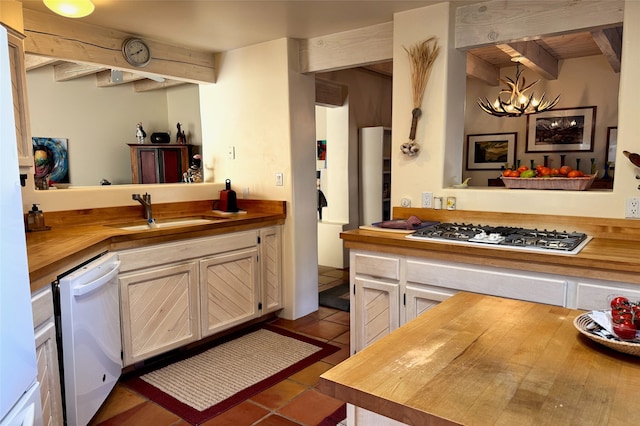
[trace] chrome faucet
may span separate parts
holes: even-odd
[[[145,210],[145,219],[150,220],[148,219],[153,219],[152,210],[151,199],[151,195],[147,193],[145,193],[145,194],[141,196],[140,194],[132,194],[132,199],[137,201],[139,202],[144,206]]]

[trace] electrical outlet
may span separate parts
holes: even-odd
[[[626,199],[626,203],[625,218],[640,218],[640,198],[636,197],[630,197]]]
[[[433,193],[431,192],[424,192],[423,191],[421,201],[422,199],[422,203],[421,203],[423,208],[432,208]]]
[[[227,151],[227,159],[231,160],[235,159],[235,147],[233,146],[228,146]]]

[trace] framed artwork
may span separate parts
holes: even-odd
[[[616,161],[617,137],[617,127],[608,127],[607,134],[607,142],[606,161],[607,163]]]
[[[317,140],[317,160],[326,160],[326,140]]]
[[[526,153],[549,152],[570,152],[593,151],[594,144],[596,106],[585,107],[556,109],[536,114],[527,115],[527,140]]]
[[[477,134],[467,135],[467,155],[466,170],[499,170],[507,163],[514,164],[517,138],[517,133],[495,133],[493,134]]]
[[[49,181],[59,183],[70,183],[69,176],[68,147],[68,140],[63,138],[41,137],[32,137],[33,152],[34,156],[35,178],[44,179],[47,175]]]

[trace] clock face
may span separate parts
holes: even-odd
[[[137,67],[141,67],[145,66],[150,62],[151,58],[151,54],[149,48],[143,40],[135,38],[125,40],[123,44],[122,49],[125,59],[132,65]]]

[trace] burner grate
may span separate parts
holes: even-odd
[[[585,233],[550,230],[544,230],[502,226],[496,226],[450,223],[441,223],[433,226],[419,230],[413,234],[410,238],[427,239],[435,239],[474,243],[489,243],[495,245],[511,247],[530,247],[553,251],[569,252],[577,249],[588,237]]]

